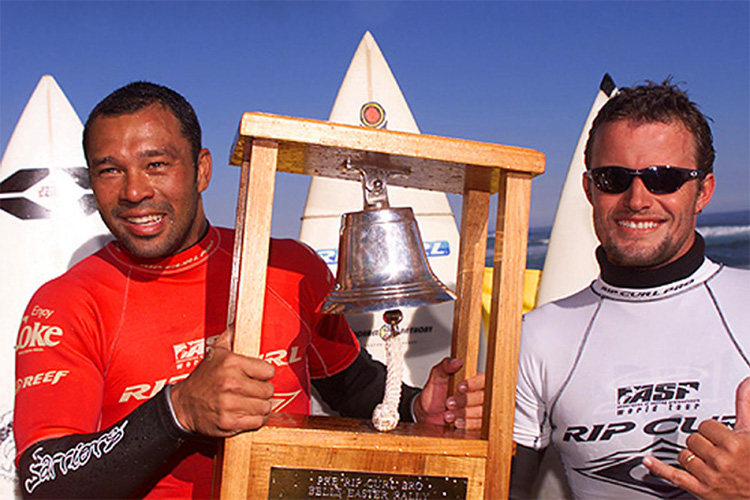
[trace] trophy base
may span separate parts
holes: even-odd
[[[217,465],[223,463],[224,470],[216,470],[215,481],[223,475],[222,496],[229,498],[329,498],[394,499],[401,500],[478,498],[482,496],[488,446],[479,433],[423,424],[400,423],[394,430],[387,433],[378,432],[368,420],[283,414],[273,414],[265,426],[256,432],[246,433],[226,441],[224,447],[224,460],[217,460]],[[252,454],[243,452],[239,460],[230,459],[232,448],[249,450],[252,441]],[[237,482],[239,490],[233,490],[227,480],[238,475],[246,475],[247,480]],[[247,484],[247,491],[243,491],[241,484]]]

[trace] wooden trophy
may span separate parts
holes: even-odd
[[[498,194],[492,299],[486,366],[486,387],[482,431],[466,431],[424,424],[401,423],[387,434],[374,429],[369,420],[274,413],[262,429],[225,439],[215,462],[214,495],[223,498],[339,498],[406,499],[447,498],[492,499],[507,498],[513,445],[512,430],[530,202],[531,178],[544,172],[544,154],[529,149],[425,135],[372,129],[257,113],[245,113],[242,118],[230,163],[242,166],[237,213],[230,316],[235,322],[234,352],[249,356],[259,356],[275,175],[277,171],[357,180],[357,174],[342,167],[348,162],[384,165],[408,171],[409,175],[392,179],[393,185],[460,194],[463,200],[457,284],[452,340],[452,356],[464,358],[464,369],[454,377],[454,384],[476,374],[482,309],[481,300],[491,194]]]

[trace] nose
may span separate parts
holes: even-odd
[[[146,174],[140,171],[136,171],[134,172],[128,172],[125,178],[120,195],[120,200],[132,203],[137,203],[152,197],[154,193],[153,187],[149,178]]]
[[[650,207],[653,200],[653,195],[648,190],[640,178],[635,178],[630,187],[624,194],[623,202],[632,211],[637,212]]]

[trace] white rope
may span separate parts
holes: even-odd
[[[393,331],[386,325],[381,328],[381,335],[385,340],[386,362],[387,371],[385,392],[383,402],[378,405],[373,412],[372,419],[373,424],[378,431],[385,432],[394,429],[399,422],[399,414],[398,409],[401,396],[403,368],[403,346],[397,330]]]

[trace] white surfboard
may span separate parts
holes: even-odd
[[[592,209],[585,196],[582,185],[582,176],[585,171],[584,152],[592,123],[601,108],[616,91],[616,86],[609,74],[605,74],[586,120],[573,155],[558,203],[539,287],[536,307],[574,293],[588,285],[598,275],[599,271],[594,252],[599,243],[593,228]],[[566,482],[563,468],[556,450],[550,447],[545,454],[537,481],[535,498],[548,499],[571,498]]]
[[[591,207],[586,198],[582,186],[582,176],[585,171],[584,152],[590,129],[594,119],[601,108],[616,91],[616,86],[609,74],[605,74],[587,118],[572,157],[555,214],[538,291],[537,306],[569,295],[589,285],[591,281],[597,277],[599,271],[594,252],[599,243],[594,232]]]
[[[399,87],[386,61],[371,34],[366,31],[353,57],[330,114],[329,121],[346,124],[381,128],[415,133],[419,130]],[[392,207],[410,206],[414,211],[432,270],[450,288],[455,289],[459,234],[451,208],[444,193],[388,186],[389,202]],[[316,250],[335,274],[337,263],[338,239],[342,213],[363,210],[363,199],[361,183],[316,177],[311,180],[299,238]],[[404,310],[404,318],[401,324],[406,356],[404,381],[422,387],[429,374],[429,368],[449,354],[452,325],[453,302]],[[380,314],[359,314],[346,316],[362,345],[377,359],[385,361],[383,342],[376,333],[383,322]],[[313,412],[319,410],[314,403]]]
[[[6,147],[0,166],[0,280],[2,284],[2,299],[0,303],[0,457],[0,498],[12,498],[16,480],[13,462],[15,451],[11,427],[14,396],[14,347],[23,312],[32,295],[40,285],[64,272],[76,262],[101,247],[110,237],[98,214],[89,185],[81,141],[83,126],[75,111],[52,76],[46,75],[41,78],[27,104]]]

